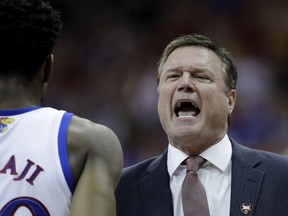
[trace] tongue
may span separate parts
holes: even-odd
[[[197,112],[196,114],[196,111],[179,111],[178,114],[179,117],[187,117],[196,116]]]

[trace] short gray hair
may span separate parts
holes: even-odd
[[[226,74],[226,84],[229,90],[234,89],[236,89],[237,79],[237,69],[232,56],[226,49],[222,47],[214,40],[206,36],[198,34],[188,34],[190,35],[185,35],[178,37],[169,43],[164,50],[158,64],[157,81],[158,85],[159,84],[160,76],[162,72],[163,68],[163,66],[172,52],[179,47],[194,46],[204,47],[209,49],[216,53],[218,57],[222,60]]]

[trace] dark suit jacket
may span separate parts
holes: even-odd
[[[248,204],[252,204],[251,210],[246,215],[251,216],[288,216],[288,157],[277,155],[272,153],[255,150],[242,146],[231,140],[232,144],[232,176],[231,193],[230,216],[243,216],[245,215],[241,210],[242,206]],[[167,170],[167,149],[162,155],[147,160],[140,163],[124,169],[120,182],[116,190],[117,216],[173,216],[173,211],[172,196],[169,183],[169,176]]]

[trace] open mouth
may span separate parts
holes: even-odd
[[[184,117],[196,117],[200,112],[200,110],[196,104],[192,101],[179,101],[176,105],[174,109],[174,111],[177,117],[181,118]]]

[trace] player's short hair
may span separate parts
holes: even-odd
[[[27,79],[31,79],[39,71],[45,60],[51,52],[56,43],[62,24],[60,13],[56,10],[45,0],[1,0],[0,3],[0,76],[6,76],[17,75],[25,77]]]

